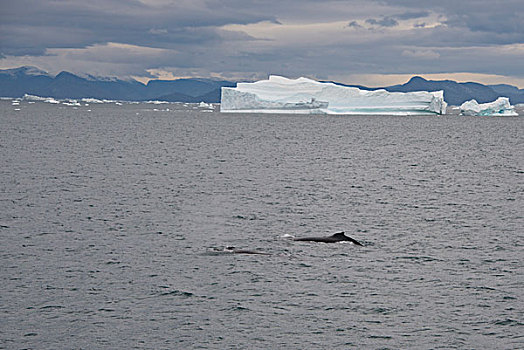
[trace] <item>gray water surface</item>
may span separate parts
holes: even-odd
[[[524,137],[524,118],[461,117],[455,114],[440,116],[336,116],[219,114],[194,105],[106,104],[75,107],[22,101],[19,106],[0,100],[0,254],[2,282],[0,286],[0,347],[8,349],[130,349],[513,349],[524,348]],[[294,242],[289,236],[329,235],[342,230],[365,245]],[[219,252],[226,246],[259,250],[273,255],[244,255]]]

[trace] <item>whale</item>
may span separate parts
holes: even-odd
[[[345,235],[345,232],[341,231],[341,232],[334,233],[333,235],[324,237],[310,237],[294,238],[294,241],[307,241],[312,242],[333,243],[342,242],[347,241],[359,246],[363,246],[361,243],[350,237]]]

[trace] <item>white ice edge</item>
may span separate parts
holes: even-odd
[[[518,116],[518,114],[513,106],[509,103],[509,98],[505,97],[500,97],[494,101],[489,103],[479,104],[475,99],[468,101],[464,102],[460,107],[461,111],[461,115],[472,116]]]
[[[380,114],[403,115],[434,114],[445,114],[447,104],[443,97],[443,91],[428,92],[420,91],[404,93],[400,92],[389,92],[383,89],[370,91],[328,83],[322,83],[306,78],[290,79],[272,75],[269,79],[250,83],[239,83],[236,88],[222,87],[221,112],[234,113],[274,113],[297,114]]]

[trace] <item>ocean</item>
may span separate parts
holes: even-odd
[[[11,349],[523,349],[524,345],[524,109],[517,109],[521,117],[460,117],[456,108],[442,116],[340,116],[219,113],[217,105],[124,103],[66,105],[37,102],[1,100],[0,105],[0,231],[1,237],[0,348]],[[342,231],[363,244],[298,242],[291,237],[326,236]],[[227,246],[264,252],[270,255],[227,253]]]

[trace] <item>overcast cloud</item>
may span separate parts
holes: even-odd
[[[0,68],[11,68],[26,65],[34,65],[53,74],[65,70],[80,74],[139,78],[216,77],[231,79],[248,79],[263,78],[270,74],[281,74],[289,77],[306,76],[319,79],[330,79],[342,82],[381,85],[396,79],[402,82],[412,75],[460,77],[467,80],[468,75],[480,82],[509,82],[524,88],[524,1],[520,0],[442,0],[438,1],[402,0],[333,0],[329,1],[291,0],[248,1],[242,0],[26,0],[0,0]]]

